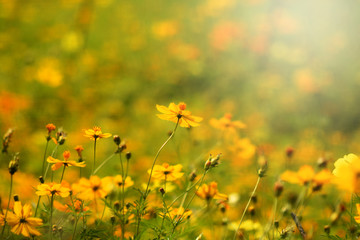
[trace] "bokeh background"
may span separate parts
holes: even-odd
[[[190,1],[160,0],[127,1],[109,0],[60,0],[46,1],[0,0],[0,129],[4,134],[8,128],[15,128],[13,141],[10,148],[12,152],[20,151],[22,158],[20,169],[38,175],[45,144],[46,124],[52,123],[69,133],[64,149],[73,149],[78,143],[85,147],[84,155],[91,159],[92,143],[83,136],[83,129],[99,126],[106,132],[120,135],[134,155],[132,171],[146,172],[156,151],[173,127],[173,123],[156,118],[156,104],[167,105],[171,102],[185,102],[194,115],[205,117],[201,127],[189,130],[180,129],[174,140],[175,144],[165,151],[163,160],[175,163],[179,158],[188,162],[203,161],[206,155],[215,149],[224,152],[216,143],[221,135],[209,124],[210,118],[219,118],[230,112],[234,119],[243,121],[248,127],[240,133],[246,139],[232,150],[250,158],[258,151],[265,152],[271,161],[272,181],[276,180],[280,170],[274,170],[284,165],[286,147],[293,147],[296,153],[295,162],[312,164],[322,156],[333,160],[347,153],[360,151],[359,109],[360,94],[359,1],[327,0],[306,0],[296,1],[274,0],[212,0]],[[99,159],[103,159],[115,149],[109,139],[99,143]],[[233,159],[231,163],[225,161],[225,165],[235,164],[241,170],[241,156],[224,155],[225,159]],[[2,157],[1,166],[8,165],[8,157]],[[247,180],[252,184],[256,175]],[[225,167],[219,173],[227,173]]]

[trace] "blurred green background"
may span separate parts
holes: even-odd
[[[83,135],[82,130],[97,125],[102,127],[104,132],[118,134],[129,141],[129,147],[140,155],[152,155],[174,125],[157,119],[155,104],[167,105],[171,102],[184,101],[195,115],[204,117],[203,125],[195,140],[201,141],[206,135],[210,118],[220,118],[226,113],[233,113],[233,118],[241,120],[249,126],[244,133],[257,145],[274,145],[279,151],[290,145],[308,152],[314,150],[317,154],[309,154],[309,159],[329,151],[339,150],[341,155],[349,151],[355,152],[360,150],[359,120],[360,54],[359,41],[360,1],[324,0],[315,1],[225,0],[180,1],[168,0],[121,1],[113,0],[56,0],[50,1],[0,0],[0,125],[3,132],[10,128],[16,128],[12,151],[22,151],[27,158],[35,154],[42,156],[46,123],[52,123],[68,132],[68,147],[73,148],[76,144],[92,145]]]

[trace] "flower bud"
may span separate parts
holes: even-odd
[[[268,167],[268,163],[265,157],[264,156],[260,156],[259,160],[258,161],[260,167],[258,171],[258,175],[260,178],[264,177],[267,171]]]
[[[330,229],[331,231],[330,226],[331,225],[325,225],[324,228],[324,232],[329,235],[330,233]]]
[[[321,157],[317,160],[317,164],[319,168],[326,168],[327,166],[328,160],[323,157]]]
[[[208,159],[205,163],[204,169],[207,170],[209,170],[211,166],[211,161],[209,160]]]
[[[132,155],[131,152],[126,152],[125,156],[127,160],[130,160]]]
[[[160,188],[159,191],[163,196],[165,193],[165,192],[164,188]]]
[[[40,183],[43,184],[44,184],[44,180],[43,176],[40,176],[39,179]]]
[[[120,204],[119,201],[115,201],[114,204],[114,208],[117,212],[120,208]]]
[[[114,225],[116,220],[115,216],[111,216],[110,220],[112,225]]]
[[[190,183],[191,182],[193,182],[197,176],[195,171],[192,171],[189,176]]]
[[[4,135],[3,138],[3,147],[2,152],[4,153],[8,153],[8,151],[7,150],[11,141],[11,140],[14,130],[10,128]]]
[[[285,152],[287,157],[290,158],[293,156],[295,149],[291,147],[288,147]]]
[[[12,159],[9,163],[8,169],[10,174],[12,175],[16,172],[17,172],[19,164],[19,153],[16,153],[14,157],[14,159]]]
[[[14,201],[17,202],[19,201],[19,197],[16,193],[13,197]]]
[[[274,186],[274,189],[275,197],[279,197],[283,191],[284,187],[282,183],[279,181],[277,181]]]
[[[121,141],[120,137],[118,135],[114,135],[113,138],[114,143],[118,146],[120,145]]]

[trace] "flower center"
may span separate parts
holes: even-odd
[[[171,173],[170,171],[164,171],[164,175],[167,175]]]
[[[21,218],[20,221],[20,223],[26,223],[27,222],[25,218]]]
[[[95,192],[99,189],[99,186],[94,186],[93,189],[94,193]]]

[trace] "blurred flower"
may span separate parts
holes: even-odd
[[[76,150],[79,158],[82,158],[82,151],[85,149],[80,145],[78,145],[73,149]]]
[[[61,45],[64,51],[69,52],[76,52],[83,44],[83,38],[81,34],[77,32],[70,32],[64,35],[62,40]]]
[[[223,130],[233,130],[246,128],[246,126],[243,122],[239,121],[231,121],[232,117],[232,115],[228,113],[221,118],[219,119],[212,118],[210,121],[210,124],[215,128]]]
[[[62,184],[58,184],[53,182],[52,183],[46,184],[41,184],[37,186],[37,189],[36,194],[40,196],[46,195],[51,196],[57,196],[66,197],[70,195],[70,189],[66,187]]]
[[[175,219],[179,220],[179,218],[184,219],[188,218],[192,215],[192,211],[188,209],[184,210],[184,208],[182,207],[178,208],[175,208],[170,210],[169,212],[171,219],[175,220]]]
[[[38,236],[42,234],[34,227],[42,225],[42,219],[33,217],[31,217],[32,213],[31,207],[30,204],[25,204],[23,207],[20,201],[15,201],[14,205],[13,214],[12,212],[8,212],[6,220],[7,224],[12,227],[11,230],[14,233],[18,235],[22,234],[24,237]],[[0,225],[4,225],[4,216],[0,214]]]
[[[305,185],[311,183],[313,183],[314,190],[331,181],[332,175],[330,171],[326,169],[321,170],[320,172],[316,173],[312,167],[308,165],[304,165],[297,171],[299,172],[290,171],[288,170],[283,173],[280,178],[284,181],[294,184]]]
[[[92,140],[104,138],[108,138],[112,136],[111,135],[110,133],[102,133],[101,128],[99,127],[94,126],[92,129],[83,130],[85,131],[85,135],[83,136],[90,138]]]
[[[236,138],[233,145],[229,146],[229,149],[234,157],[234,159],[233,163],[238,166],[244,166],[250,164],[250,159],[255,155],[256,151],[256,146],[251,143],[250,139],[246,138]]]
[[[122,237],[122,232],[120,224],[119,226],[117,226],[115,231],[114,232],[114,236],[119,237],[119,238]],[[127,232],[127,230],[124,234],[124,236],[126,239],[130,239],[135,235],[131,232]]]
[[[356,194],[360,193],[360,160],[358,156],[354,154],[350,154],[346,155],[342,158],[338,159],[334,164],[336,168],[332,171],[335,176],[334,183],[341,189],[345,190],[351,193],[356,193]]]
[[[166,163],[163,163],[163,165],[155,165],[153,169],[152,177],[155,179],[162,179],[168,181],[173,181],[183,176],[184,173],[180,171],[182,170],[182,166],[183,165],[179,164],[172,166]],[[150,175],[151,170],[149,168],[148,172]]]
[[[40,82],[47,85],[52,87],[56,87],[62,84],[63,76],[61,72],[59,71],[58,66],[58,61],[55,59],[46,59],[41,62],[36,74],[36,79]]]
[[[122,176],[120,175],[115,175],[117,176],[113,177],[113,182],[114,180],[115,185],[120,186],[118,187],[122,186],[123,182]],[[130,186],[134,185],[134,183],[131,178],[132,177],[127,176],[125,179],[124,188],[130,187]]]
[[[175,103],[171,103],[170,102],[169,107],[167,107],[160,105],[156,105],[156,108],[163,114],[157,114],[157,116],[161,119],[171,121],[177,123],[179,120],[179,125],[182,127],[192,127],[199,126],[199,122],[201,122],[202,118],[200,117],[192,116],[190,111],[185,110],[186,108],[186,104],[182,102],[180,102],[177,106]]]
[[[360,204],[356,204],[356,207],[358,216],[354,216],[354,218],[357,223],[360,223],[360,215],[359,217],[360,213]]]
[[[63,166],[66,167],[72,166],[79,167],[84,167],[86,166],[85,162],[79,162],[68,160],[70,157],[70,152],[65,150],[63,154],[64,160],[62,160],[56,159],[50,156],[47,158],[47,162],[52,163],[54,163],[51,168],[53,172],[54,171],[58,169]]]
[[[96,198],[103,198],[108,195],[108,194],[112,189],[112,184],[111,179],[107,178],[100,179],[99,177],[94,175],[89,178],[91,179],[81,178],[79,182],[72,185],[72,189],[79,199],[86,200],[92,200]]]
[[[170,37],[175,35],[178,31],[178,26],[177,22],[173,21],[163,21],[161,22],[160,22],[153,24],[152,29],[152,31],[155,37],[159,39]]]
[[[50,135],[50,133],[56,129],[56,126],[54,124],[50,123],[46,125],[46,127],[48,131],[48,135]]]
[[[219,193],[217,187],[217,183],[215,182],[211,182],[209,185],[205,184],[204,184],[200,187],[196,193],[196,195],[205,200],[209,201],[214,198],[215,199],[219,199],[228,200],[228,196],[224,194]]]
[[[57,201],[54,201],[54,206],[57,210],[65,212],[71,212],[71,210],[75,210],[74,211],[79,213],[80,212],[85,212],[89,210],[89,207],[85,206],[82,206],[83,202],[77,199],[73,202],[73,206],[72,203],[68,203],[64,205]]]
[[[221,51],[225,50],[231,46],[233,44],[239,44],[240,42],[244,37],[244,27],[240,24],[235,22],[227,21],[218,24],[215,26],[210,35],[210,40],[212,47],[213,47],[217,50],[221,50]]]

